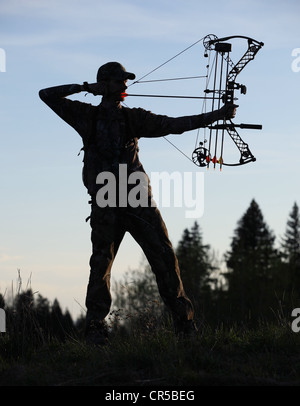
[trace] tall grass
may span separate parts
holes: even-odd
[[[265,323],[254,329],[243,327],[221,325],[215,329],[206,324],[195,338],[177,340],[168,319],[155,319],[145,311],[142,318],[144,323],[134,323],[132,315],[132,323],[129,329],[122,328],[121,316],[120,310],[117,315],[112,313],[110,323],[110,344],[99,348],[87,346],[79,334],[69,335],[65,341],[43,336],[35,322],[31,320],[32,331],[26,330],[26,337],[17,329],[0,337],[0,384],[7,385],[110,386],[173,385],[182,386],[247,385],[273,386],[282,385],[300,385],[300,336],[292,332],[288,324],[279,323],[275,324]]]
[[[5,298],[6,332],[1,334],[0,339],[0,357],[7,359],[21,359],[31,355],[35,350],[50,343],[54,338],[62,341],[71,336],[72,328],[71,323],[63,325],[64,316],[58,306],[55,306],[55,301],[51,308],[48,304],[48,301],[40,296],[39,299],[47,302],[45,306],[41,305],[37,306],[35,295],[39,292],[33,292],[31,288],[31,282],[29,279],[24,290],[20,273],[18,271],[16,286],[12,285],[10,296]]]

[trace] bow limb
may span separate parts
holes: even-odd
[[[245,53],[240,59],[232,68],[227,74],[226,83],[225,103],[234,104],[234,91],[238,89],[240,90],[241,94],[246,94],[246,86],[236,83],[236,79],[238,74],[244,69],[247,64],[255,58],[255,56],[264,44],[253,39],[248,37],[240,36],[224,37],[222,40],[227,40],[231,38],[242,38],[247,39],[248,43],[248,47]],[[249,148],[248,144],[244,142],[238,133],[236,129],[237,125],[235,125],[230,119],[226,126],[226,129],[230,137],[237,147],[240,153],[240,158],[239,163],[235,164],[227,164],[222,161],[223,165],[231,166],[242,165],[247,163],[256,161],[256,159],[253,155]],[[242,128],[260,129],[263,127],[259,125],[245,125],[239,125]]]
[[[230,119],[229,123],[231,124],[225,124],[226,128],[227,131],[233,142],[234,142],[240,153],[240,158],[238,163],[236,164],[229,164],[222,161],[222,165],[229,166],[235,166],[242,165],[247,163],[256,161],[256,159],[253,155],[249,148],[248,144],[244,142],[236,130],[235,126],[234,125]]]
[[[226,130],[232,140],[238,149],[240,153],[240,158],[238,163],[228,163],[224,162],[222,156],[219,161],[221,165],[228,166],[237,166],[256,161],[256,159],[251,152],[247,143],[245,143],[235,128],[248,129],[255,129],[259,130],[262,129],[262,126],[257,124],[234,124],[230,119],[223,124],[217,124],[210,127],[215,130],[219,129]]]

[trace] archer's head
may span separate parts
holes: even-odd
[[[117,62],[108,62],[100,67],[98,70],[97,77],[97,82],[110,80],[122,80],[122,81],[130,79],[130,80],[134,80],[136,75],[130,72],[126,72],[124,66]]]
[[[127,79],[134,80],[135,78],[135,74],[126,71],[123,65],[117,62],[109,62],[99,67],[97,74],[97,82],[100,83],[103,90],[103,98],[110,101],[116,102],[123,101],[126,96],[125,92],[127,88]]]

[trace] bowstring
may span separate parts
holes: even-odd
[[[223,71],[224,59],[222,54],[220,54],[221,58],[220,76],[219,81],[219,89],[218,106],[218,110],[220,109],[221,101],[221,93],[222,87]],[[219,130],[217,127],[215,135],[215,140],[214,163],[214,170],[216,166],[217,155],[218,147],[218,142]],[[219,118],[217,121],[217,126],[219,122]]]
[[[217,79],[218,65],[218,61],[219,53],[217,52],[216,51],[215,56],[214,63],[212,64],[211,73],[214,72],[213,85],[213,89],[212,91],[213,95],[211,107],[211,111],[213,111],[215,110],[216,88]],[[209,135],[209,142],[208,151],[209,157],[211,153],[212,133],[212,128],[210,128]],[[208,162],[207,168],[209,168],[210,160]]]
[[[224,144],[225,124],[226,120],[224,117],[223,122],[224,126],[222,132],[221,150],[220,161],[220,171],[221,171],[223,163],[223,152]],[[228,54],[228,59],[224,58],[227,63],[226,70],[226,78],[225,87],[225,91],[227,91],[227,84],[229,69],[229,65],[231,60],[229,56],[229,51]]]
[[[205,75],[199,75],[197,76],[182,77],[174,78],[157,79],[151,80],[139,80],[129,85],[130,86],[135,83],[140,83],[138,84],[145,83],[161,82],[168,81],[184,80],[193,79],[204,78],[207,76]]]
[[[206,78],[205,89],[208,89],[208,86],[211,79],[211,77],[213,70],[214,62],[216,58],[216,53],[214,59],[212,67],[210,63],[211,59],[211,51],[209,51],[208,57],[208,61],[206,65],[207,71]],[[207,95],[209,93],[205,93],[205,97],[202,106],[202,110],[201,112],[202,114],[207,112],[207,104],[208,100]],[[196,149],[197,148],[199,144],[200,128],[198,128],[195,143],[194,149]],[[203,145],[205,145],[206,141],[206,129],[204,126],[203,137]]]

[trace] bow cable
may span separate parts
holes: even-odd
[[[207,66],[207,75],[202,75],[186,77],[149,80],[143,80],[159,69],[179,56],[203,40],[206,37],[202,37],[202,38],[198,40],[181,51],[144,75],[139,79],[128,85],[129,87],[137,83],[147,83],[156,82],[182,80],[190,79],[207,78],[208,76],[208,71],[209,63]],[[178,96],[156,95],[144,95],[128,94],[128,96],[154,97],[161,97],[180,98],[203,99],[205,100],[203,106],[208,98],[206,94],[205,97],[189,96]],[[194,162],[190,157],[177,147],[177,146],[164,136],[163,138],[178,151],[190,161],[194,164]],[[198,130],[197,138],[199,134],[199,128]],[[196,141],[197,144],[197,139]]]
[[[140,82],[141,81],[145,78],[165,65],[179,56],[197,44],[205,38],[206,37],[203,37],[187,47],[178,53],[161,64],[143,76],[139,79],[130,84],[128,87]]]

